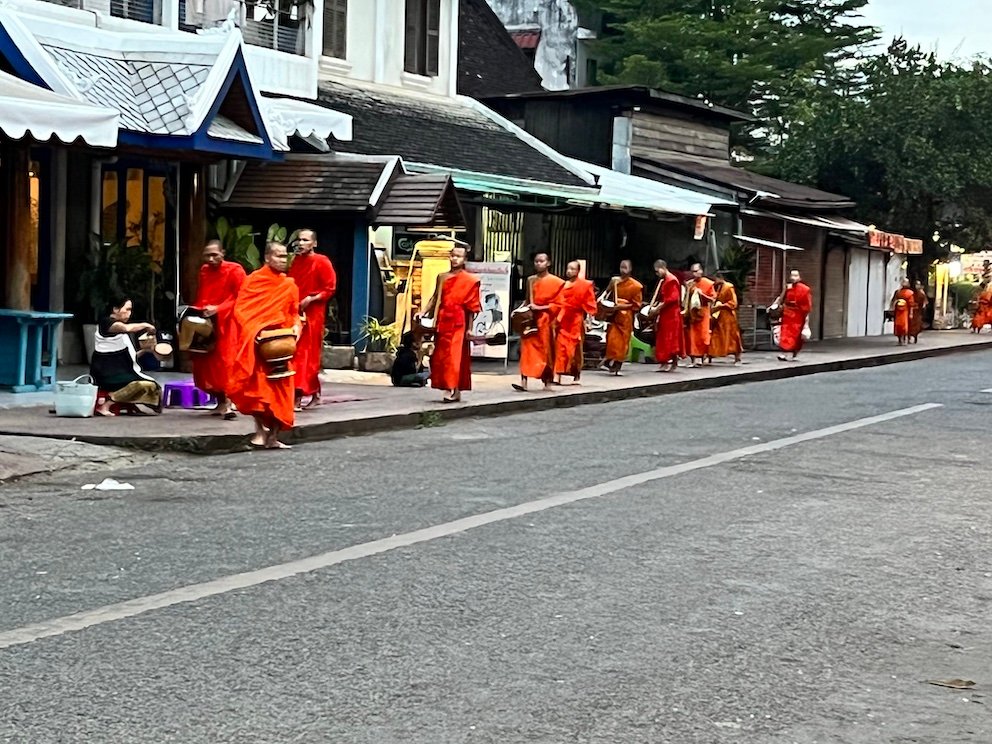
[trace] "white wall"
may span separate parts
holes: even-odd
[[[404,72],[405,0],[348,0],[347,60],[321,56],[319,68],[319,79],[366,82],[421,91],[443,96],[453,96],[456,90],[457,70],[458,0],[441,0],[439,65],[437,77],[427,77]],[[316,0],[318,15],[322,12],[322,0]],[[319,48],[317,30],[315,22],[315,42]]]

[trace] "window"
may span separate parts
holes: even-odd
[[[348,0],[324,0],[323,21],[323,55],[341,59],[347,59],[347,12]]]
[[[161,24],[161,3],[154,0],[110,0],[110,12],[112,16],[148,23]],[[83,2],[82,7],[87,7],[90,3]]]
[[[440,0],[406,0],[405,69],[408,72],[428,76],[436,76],[438,72],[440,11]]]

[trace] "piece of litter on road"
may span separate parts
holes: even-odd
[[[739,616],[743,616],[744,613],[741,611],[734,611],[734,615]]]
[[[130,483],[120,482],[112,478],[106,478],[98,484],[84,484],[80,490],[120,491],[125,490],[134,490],[134,486]]]
[[[753,441],[761,441],[761,438],[756,436],[755,436],[750,439]]]
[[[36,575],[47,575],[48,572],[46,571],[36,571]]]
[[[956,679],[938,680],[927,680],[927,683],[931,685],[945,687],[953,689],[972,689],[977,684],[973,681],[955,678]]]

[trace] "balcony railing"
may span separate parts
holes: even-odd
[[[306,34],[311,25],[312,0],[179,0],[179,29],[190,32],[220,26],[231,16],[243,34],[246,43],[294,55],[306,55]],[[87,10],[130,20],[153,24],[162,24],[162,4],[169,0],[48,0],[54,4]]]
[[[162,17],[161,0],[48,0],[56,5],[81,9],[93,12],[98,12],[116,17],[148,23],[160,24]]]
[[[302,55],[306,53],[306,31],[309,26],[309,14],[312,6],[309,0],[269,0],[243,1],[229,0],[219,3],[214,0],[180,0],[180,29],[187,31],[213,27],[222,24],[234,10],[234,18],[242,33],[246,43],[291,54]]]

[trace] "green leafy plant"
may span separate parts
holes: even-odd
[[[734,241],[728,249],[721,255],[721,270],[726,278],[735,288],[739,304],[743,304],[749,278],[755,273],[755,250],[739,241]]]
[[[213,232],[223,245],[227,259],[240,263],[247,272],[253,271],[261,266],[261,254],[255,242],[257,233],[251,225],[242,225],[232,226],[226,217],[220,216],[213,225]]]
[[[385,324],[377,319],[367,315],[360,324],[360,336],[357,342],[367,341],[366,352],[395,352],[398,347],[400,336],[400,329],[397,323]]]
[[[78,299],[85,301],[91,311],[90,320],[94,322],[109,311],[111,303],[118,297],[130,297],[135,305],[135,315],[154,321],[156,301],[162,289],[161,278],[162,266],[152,259],[146,247],[140,244],[125,245],[115,242],[104,242],[98,234],[91,235],[86,267],[79,276]]]

